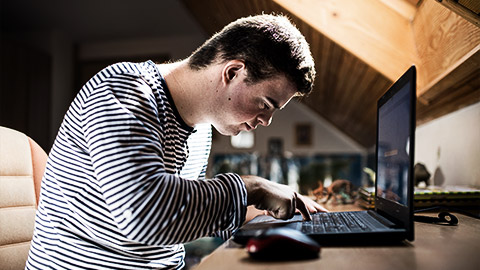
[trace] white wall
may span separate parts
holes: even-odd
[[[211,155],[218,153],[258,152],[261,156],[267,153],[268,140],[273,137],[282,139],[284,150],[295,155],[303,155],[307,156],[319,153],[329,154],[338,153],[357,153],[366,154],[366,149],[361,146],[340,131],[328,122],[313,112],[306,106],[296,101],[291,101],[283,110],[278,111],[274,114],[272,124],[268,127],[260,127],[255,130],[255,145],[254,149],[241,150],[232,148],[230,142],[230,137],[219,135],[213,142]],[[295,126],[299,123],[310,123],[313,127],[313,140],[311,146],[295,146]]]
[[[480,187],[480,103],[477,103],[417,127],[416,132],[416,162],[421,162],[425,164],[432,176],[430,184],[443,185],[450,185],[454,184],[469,185]]]

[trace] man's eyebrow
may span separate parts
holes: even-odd
[[[267,100],[272,104],[275,109],[281,110],[283,108],[280,108],[280,107],[278,103],[278,102],[273,99],[269,97],[267,97]]]

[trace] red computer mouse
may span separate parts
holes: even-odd
[[[271,228],[264,231],[257,236],[250,239],[247,243],[246,249],[251,258],[259,260],[300,260],[318,258],[321,249],[320,245],[308,236],[295,229],[284,227],[280,227],[276,228]]]

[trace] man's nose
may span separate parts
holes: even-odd
[[[272,120],[273,113],[265,113],[267,114],[262,114],[258,116],[259,125],[260,124],[264,126],[269,126],[271,124]]]

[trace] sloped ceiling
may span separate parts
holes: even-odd
[[[183,0],[184,4],[208,33],[212,34],[218,31],[225,25],[238,18],[250,15],[265,13],[281,13],[289,16],[305,36],[310,45],[316,64],[317,76],[313,93],[302,101],[313,110],[365,147],[373,147],[375,139],[376,102],[389,86],[407,70],[410,65],[416,64],[418,72],[417,95],[419,100],[417,107],[417,124],[425,122],[470,104],[480,101],[480,31],[475,25],[464,20],[433,0],[418,1],[414,0],[385,1],[379,0],[325,0],[321,1],[309,0],[244,0],[240,1],[222,0]],[[432,25],[428,18],[440,20],[436,25]],[[443,42],[449,48],[441,48]]]

